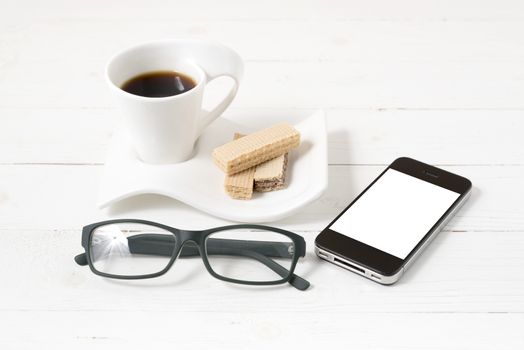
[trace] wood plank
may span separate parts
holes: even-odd
[[[434,164],[461,165],[524,165],[524,149],[520,147],[521,131],[524,127],[524,111],[506,111],[490,110],[486,111],[372,110],[350,110],[336,109],[327,111],[329,159],[330,164],[388,164],[398,156],[410,156]],[[117,126],[117,111],[110,109],[93,110],[69,109],[3,109],[2,114],[3,125],[0,129],[0,163],[7,164],[20,163],[99,164],[104,162],[111,135]],[[249,109],[235,108],[225,113],[227,118],[243,123],[248,117],[253,128],[263,127],[267,116],[291,120],[296,116],[308,115],[313,110],[295,109]]]
[[[123,18],[129,21],[145,18],[172,19],[186,18],[194,20],[211,21],[217,18],[225,18],[233,20],[249,20],[270,19],[275,21],[284,20],[317,18],[336,19],[351,19],[360,20],[373,19],[407,21],[412,20],[518,20],[522,19],[521,2],[517,0],[498,0],[495,7],[492,1],[464,0],[460,1],[446,0],[433,0],[421,2],[416,0],[384,1],[370,1],[363,3],[357,0],[331,0],[327,2],[319,0],[312,1],[290,0],[283,2],[276,0],[269,0],[262,3],[246,4],[239,0],[225,0],[218,7],[214,1],[196,1],[190,2],[162,0],[151,1],[146,4],[138,0],[122,1],[112,1],[110,5],[101,0],[95,0],[81,6],[74,5],[64,0],[51,0],[44,4],[37,2],[29,4],[14,2],[7,3],[3,12],[3,20],[13,21],[14,17],[50,18],[95,19],[102,18],[110,20]],[[183,10],[181,15],[179,10],[168,11],[172,8]]]
[[[372,62],[246,62],[246,73],[237,97],[231,106],[255,108],[348,108],[371,109],[400,108],[435,109],[524,109],[524,103],[524,66],[519,62],[507,62],[502,65],[498,62],[400,62],[390,61],[384,63]],[[22,63],[13,62],[0,68],[3,78],[0,82],[0,94],[4,97],[0,102],[0,108],[110,108],[113,104],[103,78],[105,60],[83,61],[81,70],[76,60],[60,61],[50,62],[41,61]],[[223,92],[215,86],[215,90],[209,90],[212,97]],[[80,90],[71,86],[76,82],[81,82],[82,86]]]
[[[0,166],[1,181],[0,186],[0,209],[2,213],[0,228],[7,229],[80,229],[84,224],[107,218],[130,217],[149,219],[184,228],[203,228],[222,225],[227,222],[204,214],[174,200],[152,195],[132,198],[122,202],[107,211],[99,211],[96,207],[98,181],[102,173],[102,166],[5,166]],[[506,167],[476,166],[447,166],[443,168],[470,178],[475,186],[471,199],[448,226],[448,230],[461,231],[486,231],[491,232],[524,231],[524,208],[518,203],[524,196],[524,188],[518,185],[524,177],[524,166]],[[295,230],[318,231],[324,227],[379,174],[384,166],[331,166],[329,170],[329,187],[322,197],[293,216],[276,223],[275,225]]]
[[[0,347],[7,349],[25,349],[39,347],[47,344],[64,348],[87,349],[112,349],[124,346],[128,348],[179,347],[186,349],[216,349],[219,343],[220,348],[245,349],[248,343],[250,349],[287,348],[305,347],[309,348],[340,347],[355,349],[440,349],[448,348],[459,349],[471,348],[473,342],[475,349],[518,349],[523,347],[524,341],[519,328],[524,319],[522,314],[402,314],[398,315],[384,314],[367,315],[355,314],[322,314],[314,315],[274,313],[254,314],[239,313],[236,309],[228,313],[214,313],[206,314],[187,312],[147,312],[143,311],[129,312],[4,312],[0,324],[9,331],[0,336]]]
[[[188,37],[221,41],[238,51],[246,62],[284,61],[303,62],[376,62],[384,64],[395,62],[430,62],[434,63],[451,62],[521,62],[524,58],[524,40],[521,34],[523,21],[427,21],[421,20],[399,21],[367,20],[334,20],[322,18],[289,21],[257,20],[232,21],[218,17],[207,21],[197,21],[179,17],[175,19],[146,18],[133,20],[133,27],[123,31],[122,27],[127,25],[128,18],[122,17],[109,20],[96,18],[75,20],[71,18],[30,21],[27,25],[8,26],[4,23],[0,25],[5,29],[0,35],[4,44],[0,49],[0,62],[13,64],[40,61],[52,65],[66,57],[68,61],[83,62],[76,68],[82,70],[86,61],[103,61],[125,47],[149,41],[153,38]],[[77,45],[81,38],[83,45]],[[237,31],[241,24],[242,32]]]
[[[73,260],[74,256],[82,252],[79,230],[0,230],[0,242],[4,248],[3,261],[16,262],[16,269],[3,268],[3,279],[10,282],[1,285],[0,312],[53,311],[117,312],[136,311],[171,313],[230,313],[308,314],[341,316],[351,314],[418,313],[524,313],[524,277],[521,272],[524,261],[522,236],[524,232],[443,232],[398,283],[393,286],[385,287],[318,259],[313,252],[313,242],[316,232],[299,232],[307,239],[308,249],[307,256],[298,263],[296,273],[312,282],[311,290],[301,292],[287,285],[272,287],[241,286],[216,280],[207,273],[200,259],[180,259],[166,275],[155,279],[132,281],[121,281],[102,278],[93,274],[88,267],[79,267]]]

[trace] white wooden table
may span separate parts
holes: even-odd
[[[465,349],[522,349],[524,345],[524,63],[524,3],[520,1],[406,1],[234,1],[21,1],[0,1],[0,349],[164,347],[182,349],[358,348]],[[184,228],[204,228],[226,223],[170,199],[148,196],[131,199],[108,211],[98,211],[95,202],[106,150],[115,125],[116,110],[103,79],[104,64],[114,52],[138,42],[171,37],[211,38],[235,48],[245,58],[246,72],[239,94],[225,116],[243,119],[275,108],[285,114],[320,108],[326,109],[329,135],[329,187],[324,196],[300,213],[272,225],[296,231],[307,239],[308,251],[297,272],[312,282],[312,289],[302,293],[290,287],[254,288],[223,283],[209,276],[199,260],[181,261],[162,279],[132,283],[105,280],[74,264],[73,256],[80,252],[80,230],[83,225],[107,218],[129,217],[149,219]],[[397,285],[386,288],[316,259],[312,243],[318,232],[397,156],[410,156],[471,178],[475,186],[472,198]]]

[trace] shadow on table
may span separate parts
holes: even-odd
[[[119,201],[107,208],[107,215],[116,216],[138,212],[143,213],[144,211],[151,212],[149,211],[168,210],[190,210],[191,207],[187,205],[169,197],[157,194],[142,194],[124,199]]]

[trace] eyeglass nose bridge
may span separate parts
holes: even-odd
[[[180,257],[203,256],[203,252],[202,231],[178,230],[177,234],[178,242],[178,250],[175,254]]]
[[[188,242],[193,242],[196,246],[200,247],[203,242],[202,241],[202,231],[184,230],[178,230],[177,233],[177,237],[179,241],[179,243],[181,247],[187,243]]]

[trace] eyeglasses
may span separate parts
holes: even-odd
[[[207,270],[215,278],[229,282],[250,285],[272,285],[288,283],[300,290],[306,290],[311,283],[293,273],[299,258],[305,256],[306,244],[303,238],[295,233],[268,226],[244,224],[224,226],[200,231],[182,230],[153,222],[142,220],[127,220],[123,219],[99,222],[83,227],[81,243],[86,252],[75,256],[76,263],[83,266],[88,265],[93,273],[105,277],[120,279],[143,279],[161,276],[169,270],[177,258],[201,256]]]

